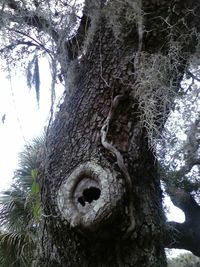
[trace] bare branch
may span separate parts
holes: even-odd
[[[160,166],[160,171],[162,176],[162,180],[164,180],[169,187],[170,187],[172,183],[177,186],[178,183],[191,171],[194,166],[199,165],[200,165],[200,150],[199,152],[200,144],[200,113],[199,115],[196,119],[190,126],[189,130],[187,132],[187,139],[184,146],[180,149],[182,150],[177,151],[174,157],[177,157],[180,153],[184,153],[184,164],[179,170],[175,171],[170,171],[165,168],[166,167]],[[174,181],[169,181],[169,180],[173,180]]]
[[[9,50],[11,50],[15,48],[19,45],[25,45],[29,47],[34,46],[38,48],[40,47],[36,44],[30,41],[18,41],[16,42],[6,46],[1,49],[0,48],[0,53],[3,53]]]
[[[15,29],[9,28],[8,29],[9,31],[14,32],[15,32],[24,36],[30,39],[34,42],[33,45],[35,42],[35,46],[37,46],[37,47],[42,49],[46,52],[51,56],[52,51],[51,51],[48,49],[41,43],[31,36],[27,34],[26,33]]]
[[[170,196],[173,203],[176,206],[183,210],[185,214],[185,218],[186,222],[189,222],[193,220],[193,216],[194,218],[197,211],[198,212],[200,213],[200,208],[198,204],[196,202],[191,194],[183,190],[184,189],[171,188],[170,191]],[[199,215],[200,217],[200,214]]]
[[[190,222],[184,223],[170,222],[168,223],[164,239],[164,244],[166,248],[170,248],[185,249],[190,251],[195,255],[199,257],[200,257],[200,249],[199,245],[200,235],[200,226],[199,222],[200,216],[200,211],[197,218],[196,216],[196,220],[191,223]]]
[[[186,165],[184,168],[185,168],[185,170],[189,172],[192,168],[194,166],[198,164],[200,164],[200,154],[198,150],[199,150],[200,142],[200,113],[198,117],[193,124],[191,124],[189,131],[188,129],[188,134],[186,144],[184,147],[185,153],[184,157]]]
[[[59,35],[57,31],[55,31],[51,24],[44,18],[35,14],[27,16],[25,16],[23,18],[25,23],[29,26],[31,26],[37,28],[40,32],[40,30],[43,31],[51,36],[55,42],[57,42],[59,38]]]
[[[186,69],[186,74],[192,78],[192,79],[197,81],[200,82],[200,78],[198,78],[195,74],[194,76],[194,72],[193,74],[189,69]]]
[[[192,195],[182,190],[178,189],[174,189],[170,194],[173,204],[180,208],[184,211],[185,215],[185,223],[169,222],[167,228],[165,239],[165,246],[169,248],[176,248],[185,249],[190,251],[197,256],[200,256],[200,249],[199,245],[200,235],[200,223],[199,225],[200,217],[200,206],[196,202],[192,196]]]

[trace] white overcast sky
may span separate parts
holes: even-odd
[[[1,87],[0,92],[0,190],[4,189],[8,187],[12,179],[14,170],[17,168],[18,158],[18,153],[23,150],[24,145],[35,137],[39,136],[43,131],[45,125],[47,125],[50,107],[50,96],[51,80],[48,62],[43,59],[41,69],[41,82],[40,103],[40,107],[38,107],[34,90],[28,90],[26,83],[26,78],[22,76],[22,73],[12,73],[11,77],[11,81],[6,77],[6,73],[0,72]],[[60,97],[62,88],[59,87],[57,93]],[[6,115],[4,123],[2,121],[2,115]]]

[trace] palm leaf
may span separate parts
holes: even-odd
[[[25,266],[30,266],[33,256],[31,252],[35,247],[35,245],[32,237],[27,233],[16,233],[11,232],[7,233],[1,233],[0,236],[0,262],[1,266]]]
[[[36,243],[37,237],[36,233],[38,228],[41,216],[40,189],[37,182],[38,170],[40,163],[40,156],[43,152],[44,138],[37,138],[30,144],[25,146],[24,151],[20,154],[19,169],[16,170],[12,185],[8,190],[3,191],[0,195],[0,208],[1,212],[0,221],[0,225],[3,230],[0,234],[0,266],[30,266],[32,261],[34,260],[35,251],[37,247]]]

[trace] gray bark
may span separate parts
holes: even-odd
[[[114,267],[137,266],[154,267],[167,266],[164,251],[164,242],[165,220],[162,208],[162,197],[155,156],[149,144],[147,128],[141,119],[143,112],[138,94],[137,72],[140,67],[140,53],[146,53],[149,57],[158,53],[165,56],[170,52],[169,37],[169,29],[165,23],[171,23],[177,27],[173,33],[172,40],[178,42],[179,33],[185,34],[194,21],[190,19],[192,15],[187,15],[184,21],[177,19],[177,11],[182,19],[190,7],[194,8],[195,1],[184,1],[185,4],[163,1],[155,4],[155,1],[144,1],[142,8],[145,14],[143,19],[144,35],[140,36],[137,24],[131,25],[125,21],[123,15],[126,11],[126,5],[119,16],[124,34],[122,38],[117,38],[108,18],[101,12],[93,31],[93,36],[84,54],[80,60],[72,58],[73,76],[70,83],[70,93],[66,97],[49,131],[46,146],[46,156],[42,184],[42,199],[45,215],[42,243],[43,255],[43,266],[79,266]],[[166,67],[168,79],[165,86],[172,86],[175,93],[180,83],[189,55],[182,53],[190,47],[190,54],[194,51],[196,41],[194,35],[189,35],[182,48],[176,55],[178,62]],[[154,118],[154,122],[160,131],[171,107],[159,105],[158,97],[157,109]],[[66,45],[65,49],[72,49]]]
[[[32,9],[25,1],[8,0],[2,2],[1,15],[8,21],[21,27],[22,23],[37,30],[40,36],[41,32],[48,34],[56,47],[57,55],[61,68],[59,79],[67,82],[65,99],[51,126],[47,131],[46,153],[40,173],[41,195],[44,211],[44,218],[41,236],[41,266],[112,266],[148,266],[166,266],[164,246],[190,249],[196,255],[200,256],[199,241],[199,204],[189,195],[173,188],[168,189],[174,203],[186,213],[186,222],[182,224],[171,222],[167,225],[163,215],[162,196],[154,151],[150,145],[155,133],[161,131],[171,109],[175,95],[179,91],[182,78],[198,43],[200,9],[199,0],[161,0],[120,0],[100,1],[86,0],[80,25],[71,40],[66,40],[65,29],[58,30],[56,11],[54,20],[50,21],[42,14],[38,14],[39,2],[33,1]],[[23,40],[18,40],[5,47],[1,52],[8,51],[19,45],[35,46],[51,54],[51,51],[42,44]],[[17,33],[17,29],[11,27],[9,31]],[[188,161],[187,168],[193,163]],[[182,169],[177,175],[182,175]],[[63,0],[62,7],[66,6]]]
[[[76,66],[75,88],[70,98],[65,100],[51,129],[48,145],[48,167],[45,174],[45,185],[42,193],[46,214],[50,216],[46,220],[48,239],[56,248],[56,258],[59,258],[62,266],[165,266],[164,249],[162,243],[162,223],[161,192],[159,182],[156,172],[156,164],[153,154],[148,147],[145,128],[141,127],[140,122],[137,117],[137,103],[131,97],[127,85],[120,82],[119,77],[123,71],[125,76],[129,69],[128,65],[130,60],[127,55],[128,51],[121,50],[118,43],[110,39],[111,32],[105,34],[103,30],[101,36],[97,35],[97,39],[101,38],[102,48],[101,56],[99,52],[99,42],[95,41],[89,52],[87,59],[83,66]],[[78,202],[78,198],[83,196],[78,187],[82,180],[83,190],[95,186],[101,190],[101,196],[84,207]],[[102,141],[102,128],[110,118],[112,117],[106,137],[106,142],[116,148],[119,155],[103,146]],[[123,95],[115,109],[111,108],[117,95]],[[130,177],[133,188],[127,188],[126,171]],[[90,185],[84,185],[84,179],[90,179]],[[101,74],[101,64],[104,64],[104,69]],[[100,62],[99,56],[104,58],[103,63]],[[120,155],[123,159],[123,163],[120,163]],[[109,36],[110,43],[106,40]],[[104,82],[104,78],[109,85]]]

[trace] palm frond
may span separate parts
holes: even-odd
[[[0,223],[1,226],[5,227],[5,226],[10,230],[20,231],[21,228],[22,230],[30,219],[30,212],[29,210],[24,204],[26,200],[25,192],[24,192],[19,188],[18,187],[13,185],[11,189],[12,190],[3,191],[0,197],[0,208],[1,212]]]
[[[10,232],[8,233],[1,233],[0,236],[0,262],[1,266],[6,266],[4,267],[11,266],[30,266],[30,264],[33,258],[32,251],[35,247],[36,245],[32,237],[29,233],[20,233]]]
[[[39,186],[37,182],[38,170],[40,163],[40,156],[43,152],[44,137],[33,139],[33,142],[25,146],[24,151],[19,156],[19,168],[16,170],[13,182],[9,189],[0,193],[0,209],[1,213],[0,220],[0,226],[3,230],[0,234],[0,266],[21,266],[30,266],[35,254],[37,235],[37,231],[39,226],[41,215],[40,192]]]

